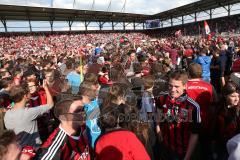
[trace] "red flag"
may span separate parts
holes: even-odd
[[[204,21],[204,24],[205,32],[207,35],[211,33],[209,32],[211,32],[208,24],[207,21]]]
[[[181,30],[179,30],[175,32],[175,36],[177,37],[181,36]]]

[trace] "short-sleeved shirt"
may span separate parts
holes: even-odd
[[[186,90],[186,92],[190,98],[191,98],[195,101],[200,105],[201,115],[202,124],[202,128],[205,133],[210,131],[212,127],[212,122],[211,120],[213,115],[209,113],[211,113],[211,109],[210,108],[212,103],[214,99],[213,92],[213,87],[211,84],[204,81],[200,79],[190,79],[192,80],[188,80]]]
[[[4,122],[7,129],[12,130],[17,134],[20,140],[20,145],[23,147],[27,145],[37,148],[41,145],[41,142],[38,131],[37,120],[35,119],[41,115],[47,112],[51,108],[47,105],[42,105],[37,107],[31,108],[27,108],[11,109],[7,111],[4,118]]]
[[[70,72],[67,76],[66,78],[71,86],[71,93],[73,94],[77,94],[79,90],[79,88],[81,81],[81,75],[77,73],[74,71],[72,72]]]

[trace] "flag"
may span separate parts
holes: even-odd
[[[84,55],[80,55],[80,67],[79,65],[80,69],[80,82],[82,82],[84,77],[83,74],[83,57],[82,56]]]
[[[177,37],[181,36],[181,30],[179,30],[175,32],[175,36]]]
[[[209,32],[211,32],[208,24],[207,21],[204,21],[204,24],[205,32],[207,35],[211,33]]]

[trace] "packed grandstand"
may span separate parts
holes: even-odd
[[[7,4],[0,4],[0,18],[2,23],[0,35],[0,160],[121,160],[217,160],[240,160],[240,105],[239,98],[240,76],[240,0],[205,0],[195,2],[159,13],[150,15],[132,13],[96,11],[92,10],[68,9]],[[67,31],[55,31],[54,25],[55,21],[67,21]],[[28,26],[10,26],[12,22],[26,21]],[[219,16],[213,11],[221,7],[226,16]],[[73,24],[80,21],[83,25],[78,31]],[[48,24],[48,31],[44,30],[43,21]],[[91,23],[98,24],[91,30]],[[33,27],[39,21],[39,27]],[[186,17],[191,17],[190,23]],[[112,5],[111,0],[107,9]],[[91,8],[94,9],[94,0]],[[103,26],[108,23],[107,29]]]

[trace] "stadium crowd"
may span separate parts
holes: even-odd
[[[0,95],[1,115],[0,128],[5,129],[0,136],[0,159],[7,160],[15,159],[70,160],[96,159],[111,160],[115,159],[138,160],[158,159],[165,160],[215,159],[220,160],[225,159],[236,160],[240,158],[239,146],[240,142],[239,85],[230,78],[236,73],[240,71],[239,57],[240,37],[223,37],[218,35],[193,37],[174,36],[163,38],[154,38],[143,33],[132,33],[124,34],[120,33],[98,34],[42,34],[34,35],[30,33],[23,35],[0,36]]]

